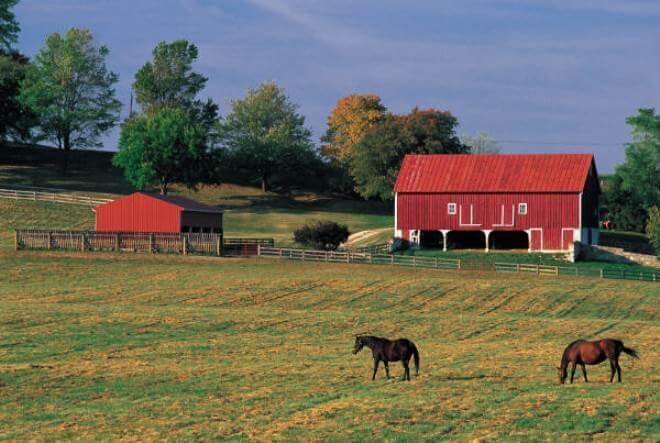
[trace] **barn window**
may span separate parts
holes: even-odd
[[[527,213],[527,203],[519,203],[518,207],[518,211],[520,215],[526,215]]]
[[[448,203],[447,209],[449,215],[455,215],[456,213],[456,203]]]

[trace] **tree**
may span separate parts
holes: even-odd
[[[297,229],[294,233],[294,238],[296,242],[316,249],[329,250],[336,250],[341,243],[345,242],[348,238],[350,233],[347,226],[330,221],[317,221],[315,222],[309,222]]]
[[[259,177],[263,191],[269,191],[273,175],[299,174],[304,172],[306,166],[316,161],[316,156],[311,139],[311,131],[304,126],[305,118],[297,112],[297,107],[286,95],[283,89],[272,82],[268,82],[255,89],[249,90],[246,97],[232,102],[232,110],[226,117],[221,128],[221,138],[236,166]]]
[[[649,216],[646,227],[646,233],[650,243],[655,249],[657,254],[660,255],[660,209],[656,206],[649,209]]]
[[[153,60],[144,64],[136,73],[133,85],[137,102],[146,114],[154,113],[163,108],[181,108],[189,112],[193,120],[205,126],[209,137],[214,139],[216,135],[219,116],[219,108],[210,98],[205,101],[196,98],[205,87],[208,79],[202,75],[193,71],[192,65],[198,57],[198,48],[186,40],[177,40],[172,42],[160,42],[152,52]]]
[[[57,33],[51,34],[46,40],[45,45],[35,57],[33,63],[27,70],[25,79],[21,83],[20,102],[35,113],[39,120],[37,139],[45,139],[55,142],[59,148],[64,150],[63,173],[67,171],[69,153],[71,149],[101,146],[99,138],[116,124],[121,104],[115,97],[114,85],[118,80],[118,76],[106,68],[105,60],[109,52],[105,46],[97,46],[89,30],[72,28],[63,36]]]
[[[386,201],[392,199],[392,189],[402,161],[406,154],[432,154],[436,153],[455,154],[468,152],[468,148],[460,142],[454,131],[458,123],[451,113],[434,109],[422,110],[416,108],[408,115],[389,115],[378,126],[367,132],[358,145],[351,160],[351,173],[355,181],[357,192],[365,198],[379,198]]]
[[[625,162],[617,168],[611,184],[604,192],[604,201],[610,217],[617,229],[643,232],[648,216],[649,207],[660,206],[660,116],[655,114],[655,109],[640,109],[638,114],[627,119],[627,123],[633,127],[633,142],[627,145]]]
[[[128,120],[122,125],[119,143],[119,151],[113,158],[113,165],[123,168],[125,175],[130,182],[139,189],[144,189],[148,186],[157,185],[161,194],[167,195],[169,184],[180,181],[193,189],[204,175],[204,164],[209,155],[206,130],[202,125],[192,119],[189,113],[179,108],[163,108],[151,114],[144,114]]]
[[[10,53],[12,47],[17,41],[20,28],[12,9],[18,2],[18,0],[0,0],[0,50],[6,53]]]
[[[26,141],[30,139],[31,132],[31,128],[36,124],[34,115],[20,103],[18,99],[20,82],[25,78],[25,72],[29,62],[28,58],[17,52],[13,52],[8,55],[0,54],[0,142],[5,142],[8,140]]]
[[[480,132],[479,134],[473,136],[468,134],[462,136],[461,141],[464,145],[469,147],[470,153],[475,154],[492,154],[499,153],[499,149],[497,146],[496,140],[492,137],[484,132]]]
[[[374,127],[383,120],[386,114],[386,108],[381,102],[381,98],[373,94],[355,94],[340,99],[335,106],[328,118],[328,127],[326,133],[322,138],[322,154],[340,163],[347,163],[350,159],[355,147],[359,143],[366,132]]]
[[[153,60],[144,64],[135,75],[133,86],[138,104],[142,107],[143,111],[148,112],[164,107],[170,108],[179,107],[187,109],[191,107],[195,101],[197,94],[203,90],[207,82],[207,78],[198,73],[192,71],[192,64],[198,57],[198,50],[196,46],[185,40],[177,40],[171,43],[161,42],[152,50]]]

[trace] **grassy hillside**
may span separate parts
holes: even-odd
[[[252,259],[240,260],[100,254],[76,255],[0,251],[0,263],[4,277],[0,290],[0,439],[155,439],[366,440],[468,439],[548,440],[657,440],[660,430],[658,418],[660,367],[658,296],[656,284],[578,279],[529,279],[518,276],[429,271],[365,266],[315,264]],[[608,384],[608,364],[588,368],[590,382],[559,386],[555,369],[564,346],[577,337],[618,337],[642,353],[639,362],[622,356],[623,384]],[[371,358],[367,352],[352,356],[353,335],[361,332],[414,339],[421,352],[421,375],[410,382],[386,381],[381,372],[375,382],[370,382]],[[401,376],[401,366],[392,364],[393,375]]]
[[[298,227],[311,219],[327,219],[348,225],[350,230],[354,232],[375,228],[389,227],[393,225],[391,205],[336,197],[306,192],[283,194],[264,192],[254,187],[230,184],[203,186],[194,191],[181,186],[172,186],[172,194],[183,195],[226,210],[225,231],[227,236],[250,236],[273,237],[279,245],[293,245],[292,233]],[[61,176],[59,168],[60,153],[51,149],[15,148],[0,151],[0,185],[20,185],[52,187],[98,193],[126,194],[135,191],[124,180],[119,170],[110,164],[111,153],[90,151],[80,151],[72,153],[71,171],[67,177]],[[0,221],[0,235],[7,241],[8,230],[18,227],[44,227],[68,229],[93,228],[93,213],[87,209],[43,203],[24,201],[19,203],[0,200],[0,213],[10,213],[9,218]]]

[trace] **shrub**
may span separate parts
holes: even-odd
[[[347,226],[330,221],[316,221],[308,223],[294,231],[294,238],[296,242],[316,249],[331,250],[335,250],[342,242],[346,241],[350,233]]]
[[[649,216],[646,227],[646,231],[649,241],[656,251],[656,254],[660,255],[660,210],[656,205],[649,210]]]

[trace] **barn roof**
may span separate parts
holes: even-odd
[[[467,154],[449,155],[407,155],[404,159],[395,184],[394,192],[402,193],[425,192],[471,192],[475,193],[492,192],[582,192],[594,160],[592,154],[487,154],[471,155]]]

